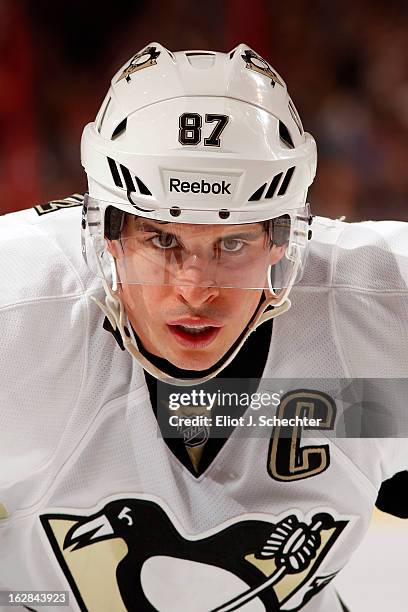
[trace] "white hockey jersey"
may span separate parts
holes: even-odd
[[[408,465],[407,439],[401,438],[342,438],[330,435],[334,416],[327,413],[326,431],[304,439],[298,431],[290,444],[281,443],[275,427],[266,428],[262,437],[243,437],[235,430],[203,474],[196,478],[174,455],[159,434],[142,369],[102,326],[103,316],[90,297],[103,295],[98,281],[91,276],[82,259],[80,239],[80,196],[0,217],[0,589],[69,592],[69,610],[118,611],[203,612],[240,609],[253,612],[340,612],[341,607],[331,582],[364,537],[381,482]],[[303,281],[292,290],[290,311],[275,320],[263,379],[305,379],[313,390],[313,379],[408,378],[408,224],[394,222],[350,224],[319,218],[314,221],[310,253]],[[37,610],[35,600],[25,600],[25,606]],[[62,609],[54,604],[40,610]],[[389,406],[392,421],[394,399]]]

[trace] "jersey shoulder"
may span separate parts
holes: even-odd
[[[313,237],[310,247],[310,254],[303,283],[308,283],[363,290],[391,292],[408,291],[408,223],[400,221],[368,221],[353,223],[318,217],[313,222]]]
[[[81,229],[81,209],[83,196],[76,194],[67,198],[46,203],[21,211],[0,217],[0,256],[3,263],[0,269],[0,283],[2,287],[0,307],[36,300],[53,299],[83,293],[95,282],[82,257],[80,227]]]

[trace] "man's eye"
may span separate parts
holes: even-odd
[[[237,252],[241,250],[244,244],[241,240],[234,238],[226,238],[220,241],[220,246],[221,250],[228,252]]]
[[[166,249],[173,248],[177,245],[177,241],[172,234],[160,233],[152,238],[151,241],[154,246],[161,249]]]

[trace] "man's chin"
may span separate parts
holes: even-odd
[[[186,370],[198,371],[197,372],[206,370],[210,368],[216,364],[222,356],[214,355],[213,356],[207,355],[194,355],[193,352],[188,355],[173,355],[166,358],[168,361],[178,368]]]

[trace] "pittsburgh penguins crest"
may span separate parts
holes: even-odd
[[[254,612],[297,611],[334,577],[335,573],[317,575],[318,568],[350,521],[346,518],[335,518],[330,511],[317,511],[303,517],[297,510],[275,518],[265,514],[247,514],[236,517],[202,533],[188,534],[162,500],[145,495],[115,498],[87,513],[50,512],[39,517],[48,540],[81,611],[178,612],[224,612],[241,609]]]
[[[271,79],[271,84],[273,88],[277,83],[283,87],[284,83],[278,75],[272,68],[269,63],[252,50],[248,49],[243,52],[242,58],[245,62],[247,68],[265,76]]]
[[[157,59],[161,52],[157,50],[156,46],[149,46],[138,53],[134,55],[127,67],[123,71],[117,80],[118,82],[125,78],[128,83],[131,81],[131,75],[138,71],[149,67],[157,64]]]

